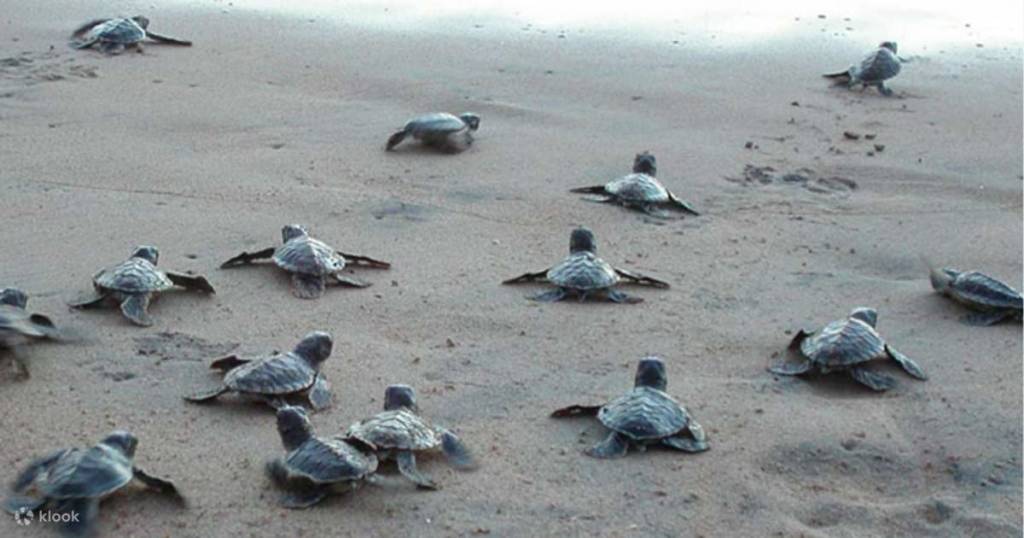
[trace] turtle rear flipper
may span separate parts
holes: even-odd
[[[551,413],[551,418],[560,418],[580,416],[592,416],[596,415],[603,405],[572,405],[570,406],[558,409]]]
[[[99,44],[99,49],[104,53],[110,55],[118,55],[122,53],[126,49],[126,45],[122,43],[110,41],[101,41]]]
[[[44,507],[47,503],[47,499],[41,499],[25,496],[12,496],[5,499],[2,506],[4,511],[13,514],[23,513],[29,511],[36,511]]]
[[[280,505],[286,508],[293,509],[303,509],[311,507],[322,501],[327,495],[327,489],[321,486],[310,487],[288,491],[282,494],[279,499]]]
[[[891,389],[895,386],[895,380],[889,376],[874,372],[864,367],[854,367],[849,370],[851,376],[857,381],[873,390],[881,392]]]
[[[669,200],[671,205],[676,208],[692,215],[697,216],[702,215],[687,202],[681,199],[670,193],[669,194]]]
[[[94,293],[92,297],[79,299],[78,301],[69,303],[69,307],[77,309],[85,309],[98,307],[102,306],[109,296],[108,294],[98,293]]]
[[[169,495],[177,501],[183,504],[185,503],[185,499],[173,482],[168,480],[150,475],[142,469],[138,467],[133,467],[133,473],[134,477],[147,486],[163,494]]]
[[[536,272],[528,272],[518,276],[503,281],[502,284],[515,284],[533,282],[546,280],[546,276],[550,269],[550,268]]]
[[[811,362],[807,360],[800,361],[786,361],[768,367],[768,370],[773,373],[781,375],[792,376],[804,374],[811,370],[812,366]]]
[[[886,344],[885,349],[889,356],[895,361],[911,376],[921,380],[927,380],[927,376],[916,362],[892,347]]]
[[[54,465],[68,450],[62,449],[51,453],[30,463],[18,476],[12,484],[12,491],[17,492],[22,492],[30,487],[40,473]]]
[[[621,277],[638,285],[648,285],[653,287],[666,289],[670,288],[670,284],[666,282],[650,277],[618,268],[613,268],[616,273]]]
[[[221,386],[216,389],[191,394],[183,397],[186,400],[194,403],[200,403],[210,401],[231,390],[225,386]]]
[[[210,364],[210,368],[226,372],[245,364],[251,362],[250,360],[241,358],[236,355],[231,355],[215,360]]]
[[[460,438],[450,431],[444,430],[441,434],[441,442],[442,450],[449,464],[459,469],[466,470],[471,470],[476,468],[477,464],[472,455]]]
[[[825,78],[832,79],[852,79],[849,69],[844,71],[825,74],[821,75]]]
[[[326,409],[330,406],[333,398],[329,383],[323,375],[318,374],[312,386],[309,390],[307,396],[310,404],[314,410],[319,411]]]
[[[148,313],[148,308],[150,301],[150,293],[140,293],[127,296],[122,302],[120,306],[121,310],[125,317],[137,325],[147,327],[152,326],[153,322]]]
[[[400,473],[408,479],[416,484],[418,488],[433,490],[439,489],[439,486],[432,480],[418,471],[416,464],[415,456],[411,451],[405,450],[397,452],[396,459]]]
[[[530,300],[541,302],[556,302],[560,301],[566,297],[566,291],[562,288],[555,288],[555,289],[529,297]]]
[[[215,290],[206,278],[202,276],[196,276],[178,273],[166,272],[167,277],[176,285],[190,290],[203,292],[211,294],[215,294]]]
[[[62,535],[67,537],[82,538],[90,537],[94,534],[99,508],[99,499],[94,497],[87,498],[71,498],[62,500],[54,506],[54,510],[61,514],[66,514],[78,517],[67,517],[62,529]]]
[[[705,451],[709,449],[706,437],[702,426],[691,418],[688,423],[686,430],[673,436],[662,439],[662,444],[671,448],[685,452],[696,453]]]
[[[323,276],[298,273],[292,273],[292,291],[295,296],[304,299],[316,299],[320,297],[324,294],[326,284]]]
[[[271,258],[276,250],[275,246],[252,253],[244,252],[222,263],[220,267],[222,269],[243,265],[250,264],[257,260]]]
[[[585,451],[586,454],[592,457],[603,459],[607,459],[624,457],[628,453],[629,442],[627,438],[621,434],[613,431],[604,440]]]
[[[637,304],[643,302],[643,298],[632,296],[617,290],[610,289],[605,293],[608,299],[613,302],[621,304]]]
[[[348,262],[359,265],[363,265],[370,268],[387,269],[391,268],[391,264],[388,262],[377,260],[369,257],[335,251],[340,255]]]
[[[1015,314],[1008,310],[999,310],[997,311],[972,313],[961,318],[964,323],[974,326],[991,326],[1011,317]]]
[[[178,39],[154,33],[147,30],[146,35],[151,40],[164,44],[180,46],[192,46],[192,41]]]
[[[337,283],[344,286],[356,288],[363,288],[370,287],[372,284],[363,280],[340,273],[334,273],[332,276]]]
[[[409,133],[405,130],[397,132],[390,136],[387,142],[386,150],[390,151],[404,140]]]

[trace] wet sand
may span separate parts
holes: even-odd
[[[1021,324],[976,328],[958,322],[964,310],[931,292],[921,254],[944,265],[984,271],[1019,287],[1022,277],[1021,48],[900,49],[911,61],[892,83],[897,99],[827,87],[819,73],[848,65],[866,51],[863,36],[839,38],[812,25],[762,46],[704,47],[696,36],[676,45],[587,33],[456,27],[389,30],[234,9],[127,5],[152,17],[154,31],[196,41],[191,49],[154,46],[115,58],[66,48],[68,29],[105,11],[95,2],[8,7],[0,51],[0,213],[6,237],[0,284],[28,290],[32,307],[87,337],[82,344],[32,346],[28,382],[0,376],[0,462],[5,482],[32,457],[62,446],[90,445],[116,427],[139,435],[138,464],[176,480],[192,503],[185,512],[150,494],[115,495],[101,508],[100,531],[109,536],[546,535],[676,536],[1021,536]],[[444,486],[437,492],[419,492],[389,467],[382,482],[303,512],[281,509],[261,465],[283,453],[270,410],[225,396],[217,405],[187,405],[180,396],[215,382],[206,359],[231,351],[247,354],[288,348],[313,328],[333,332],[336,350],[324,368],[336,391],[335,406],[312,417],[319,433],[330,434],[379,409],[385,385],[402,381],[418,388],[423,414],[458,431],[482,461],[479,471],[460,474],[438,458],[421,458],[421,468]],[[698,456],[655,450],[610,462],[580,454],[605,434],[597,421],[547,419],[557,406],[610,399],[630,387],[636,360],[657,353],[668,362],[669,392],[684,402],[709,433],[712,450]],[[839,318],[859,304],[878,308],[880,333],[924,368],[931,380],[920,383],[887,366],[900,384],[887,394],[873,394],[845,379],[775,378],[764,369],[797,329]],[[500,286],[501,279],[554,264],[567,252],[569,231],[579,223],[593,228],[606,261],[672,282],[671,290],[634,289],[643,304],[534,304],[523,297],[541,288]],[[394,262],[392,270],[355,272],[375,285],[363,290],[333,288],[318,302],[293,298],[286,275],[267,267],[221,271],[215,267],[238,252],[276,245],[282,224],[298,221],[340,249]],[[64,305],[87,292],[94,271],[123,260],[137,243],[160,246],[162,268],[206,274],[218,292],[213,298],[169,292],[152,309],[155,327],[133,328],[115,310],[72,312]],[[705,215],[659,224],[619,208],[588,203],[566,190],[622,176],[642,149],[657,155],[661,180]],[[410,147],[386,155],[383,141],[410,116],[432,110],[475,111],[483,117],[475,146],[455,157]],[[808,176],[806,185],[744,180],[746,165]],[[23,527],[0,521],[2,536],[51,536],[44,524]],[[876,138],[847,141],[844,130]]]

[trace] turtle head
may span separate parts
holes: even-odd
[[[132,258],[138,258],[146,260],[155,265],[158,263],[159,253],[158,249],[153,246],[139,246],[133,251]]]
[[[583,252],[583,251],[596,253],[596,240],[592,231],[584,227],[578,227],[572,231],[570,239],[570,253]]]
[[[285,449],[290,451],[296,449],[313,436],[313,429],[304,408],[296,406],[283,406],[276,411],[277,427]]]
[[[470,112],[465,112],[459,115],[459,117],[464,123],[466,123],[471,131],[475,131],[478,129],[480,122],[480,118],[477,114]]]
[[[119,430],[111,433],[104,438],[100,443],[113,449],[123,454],[129,458],[135,457],[134,456],[138,440],[134,435],[126,431]]]
[[[303,226],[298,224],[287,224],[282,229],[282,234],[283,242],[287,243],[289,241],[295,238],[309,235],[308,234],[308,230]]]
[[[294,353],[309,362],[312,366],[317,367],[332,354],[333,340],[329,333],[321,331],[313,331],[308,334],[298,343],[294,349]]]
[[[15,288],[6,288],[0,291],[0,304],[4,304],[23,309],[26,308],[28,297],[23,291]]]
[[[953,281],[960,274],[958,271],[948,268],[930,267],[930,281],[933,288],[936,291],[943,294],[948,293]]]
[[[402,384],[395,384],[387,387],[385,391],[384,409],[387,411],[397,410],[405,408],[415,413],[419,411],[416,402],[415,390],[410,386]]]
[[[638,364],[635,379],[635,387],[643,386],[652,388],[663,391],[667,388],[667,376],[664,363],[661,358],[653,356],[649,356],[641,359]]]
[[[656,175],[657,166],[655,156],[646,151],[636,155],[634,160],[633,171],[635,173],[640,173],[648,175],[652,177]]]
[[[875,327],[877,322],[877,312],[875,309],[867,307],[858,307],[851,311],[849,317],[862,321],[872,327]]]
[[[897,50],[898,47],[896,41],[885,41],[880,43],[879,47],[887,49],[891,51],[894,55],[898,53]]]
[[[147,29],[150,21],[147,17],[139,15],[130,18],[143,29]]]

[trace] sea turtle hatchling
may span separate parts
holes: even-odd
[[[391,151],[408,136],[429,146],[450,153],[460,152],[468,148],[473,142],[472,132],[476,131],[479,127],[480,117],[472,112],[466,112],[457,116],[449,113],[433,113],[417,117],[407,122],[403,129],[391,135],[387,141],[386,150]]]
[[[213,361],[209,368],[225,372],[223,382],[215,389],[186,396],[185,400],[197,403],[210,401],[227,392],[234,392],[263,400],[273,407],[280,408],[286,404],[285,399],[294,396],[304,396],[315,410],[324,409],[330,405],[332,397],[329,384],[321,371],[322,364],[331,355],[333,344],[332,335],[321,331],[315,331],[306,335],[291,352],[273,354],[252,359],[245,359],[232,355]]]
[[[97,19],[86,23],[73,31],[71,39],[71,46],[78,49],[85,49],[95,45],[103,52],[109,54],[119,54],[127,48],[134,48],[141,52],[142,48],[141,42],[148,38],[159,43],[183,46],[191,46],[192,42],[156,34],[148,30],[150,20],[142,15],[129,18],[117,18]]]
[[[633,173],[600,185],[570,189],[570,192],[591,194],[597,196],[587,197],[588,200],[603,203],[617,203],[629,208],[638,209],[651,216],[663,218],[667,215],[658,208],[670,208],[697,216],[701,215],[691,205],[675,196],[672,192],[668,191],[656,177],[657,166],[655,157],[647,151],[634,156]]]
[[[109,300],[117,301],[125,317],[135,324],[142,326],[151,326],[153,322],[148,313],[149,304],[161,293],[177,286],[190,290],[211,294],[215,293],[214,289],[204,277],[164,271],[157,268],[159,253],[158,248],[151,246],[138,246],[129,259],[116,266],[101,270],[94,275],[93,284],[96,292],[95,296],[70,304],[74,308],[87,308],[100,306]]]
[[[312,299],[321,297],[324,293],[328,276],[333,281],[346,286],[362,288],[370,286],[369,283],[345,275],[341,271],[349,264],[381,269],[391,268],[389,263],[358,255],[343,253],[336,250],[331,246],[310,236],[306,228],[297,224],[290,224],[283,227],[282,232],[283,244],[278,247],[270,247],[253,253],[243,252],[220,265],[222,269],[249,264],[256,260],[271,258],[276,265],[292,275],[293,294],[299,298]]]
[[[603,296],[616,303],[641,303],[643,298],[633,297],[613,288],[624,279],[634,284],[651,286],[659,288],[669,288],[669,284],[663,281],[624,270],[612,266],[597,256],[595,236],[589,229],[581,227],[572,231],[570,239],[570,254],[564,261],[546,270],[528,273],[503,281],[503,284],[512,284],[545,281],[555,285],[556,289],[531,297],[532,300],[547,302],[559,301],[568,296],[576,296],[582,301],[591,296]]]
[[[982,273],[974,271],[960,271],[950,268],[930,267],[930,281],[934,290],[953,299],[976,312],[962,318],[966,323],[982,326],[992,325],[1007,319],[1014,319],[1018,321],[1022,320],[1022,297],[1021,293],[1002,282]]]
[[[175,485],[168,480],[150,475],[133,463],[138,440],[134,435],[125,431],[114,431],[97,444],[89,448],[74,448],[58,450],[29,464],[14,481],[11,496],[3,502],[5,510],[22,517],[45,508],[64,516],[52,518],[64,524],[64,534],[68,536],[89,536],[95,528],[100,500],[137,479],[148,487],[171,497],[181,504],[185,502]]]
[[[352,424],[344,434],[345,438],[354,439],[376,447],[378,455],[382,460],[395,459],[400,473],[421,488],[434,489],[438,487],[434,481],[419,472],[416,465],[415,453],[440,448],[451,465],[462,470],[473,469],[476,465],[472,456],[460,439],[451,431],[433,426],[419,415],[413,388],[407,385],[395,385],[386,387],[384,402],[384,411],[368,419]]]
[[[598,458],[615,458],[625,456],[630,448],[645,450],[648,445],[659,445],[689,453],[698,453],[708,450],[709,446],[703,429],[680,403],[665,392],[667,385],[667,376],[664,362],[658,357],[649,356],[640,360],[636,371],[634,389],[604,405],[574,405],[556,410],[551,416],[557,418],[596,414],[601,423],[611,431],[603,441],[586,450],[586,454]]]
[[[768,371],[783,375],[797,375],[816,370],[824,374],[834,371],[846,371],[857,381],[876,391],[884,391],[894,387],[895,381],[889,376],[875,372],[866,367],[866,362],[878,359],[890,359],[895,361],[910,375],[920,380],[927,380],[926,376],[918,364],[886,343],[876,331],[877,313],[873,308],[860,307],[854,309],[846,319],[834,321],[817,331],[800,330],[793,339],[788,348],[789,355],[797,360],[784,362],[770,366]]]
[[[887,41],[880,44],[879,48],[864,58],[859,65],[852,66],[845,71],[827,74],[822,76],[846,84],[850,89],[860,85],[864,88],[871,86],[876,87],[880,93],[886,96],[894,95],[892,90],[886,85],[886,81],[898,75],[901,69],[901,60],[897,55],[897,42]]]
[[[19,352],[19,347],[32,340],[43,339],[57,339],[60,335],[52,320],[44,315],[31,313],[26,310],[28,297],[23,291],[13,288],[0,289],[0,347],[5,348],[11,351],[15,374],[24,377],[29,377],[29,370]]]
[[[337,437],[323,438],[315,436],[313,428],[305,411],[301,407],[285,406],[277,409],[277,428],[287,454],[266,463],[266,471],[271,480],[285,491],[279,501],[282,506],[295,509],[313,506],[325,498],[329,493],[343,489],[354,489],[365,480],[370,480],[379,463],[372,446],[356,440]]]

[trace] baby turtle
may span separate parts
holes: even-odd
[[[705,451],[709,448],[704,430],[689,414],[681,404],[665,392],[667,385],[667,376],[664,363],[660,358],[651,356],[640,360],[637,366],[634,389],[604,405],[575,405],[556,410],[551,416],[557,418],[596,414],[601,423],[611,431],[603,441],[586,450],[586,454],[596,458],[615,458],[625,456],[630,447],[644,451],[647,445],[660,445],[685,452],[696,453]]]
[[[819,331],[801,329],[793,339],[788,348],[789,354],[798,360],[769,366],[769,371],[783,375],[797,375],[816,370],[824,374],[834,371],[846,371],[857,381],[876,391],[885,391],[895,386],[895,380],[886,375],[875,372],[865,366],[866,362],[878,359],[893,359],[911,376],[921,380],[928,379],[918,364],[886,343],[876,331],[877,313],[873,308],[860,307],[854,309],[846,319],[831,322]]]
[[[852,66],[846,71],[822,75],[826,78],[833,79],[840,83],[846,83],[851,90],[859,84],[864,88],[874,85],[882,95],[889,96],[893,95],[892,90],[886,86],[885,81],[898,75],[901,69],[901,60],[897,55],[897,44],[891,41],[887,41],[880,44],[878,49],[870,54],[857,66]]]
[[[114,431],[93,447],[62,449],[32,462],[19,474],[12,487],[13,495],[4,502],[4,509],[22,517],[46,507],[67,517],[55,518],[58,522],[66,519],[64,534],[70,536],[89,536],[94,529],[101,500],[136,479],[148,487],[173,498],[183,505],[185,500],[171,481],[150,475],[133,463],[138,440],[133,434],[123,431]]]
[[[280,498],[280,505],[291,509],[307,508],[318,503],[330,493],[344,487],[355,489],[362,481],[371,479],[378,465],[373,446],[351,439],[316,437],[306,413],[301,407],[285,406],[277,410],[277,427],[287,454],[267,463],[266,472],[275,483],[286,491]]]
[[[344,436],[376,447],[381,460],[395,459],[400,473],[421,488],[438,489],[435,482],[417,470],[415,452],[431,450],[440,447],[450,464],[459,469],[473,469],[476,465],[469,451],[455,434],[448,430],[430,425],[426,420],[419,416],[413,388],[407,385],[389,385],[385,390],[384,412],[350,426]]]
[[[20,346],[32,340],[43,339],[57,339],[59,335],[57,328],[47,316],[29,313],[26,309],[28,297],[23,291],[13,288],[6,288],[0,291],[0,347],[9,349],[12,355],[15,374],[24,377],[29,377],[29,369],[17,350]]]
[[[76,29],[72,34],[71,47],[79,49],[84,49],[96,45],[102,52],[113,55],[119,54],[127,48],[136,48],[140,53],[142,49],[141,42],[147,38],[160,43],[183,46],[191,46],[192,42],[177,39],[161,35],[148,31],[150,20],[142,15],[129,18],[120,18],[98,19],[88,22]]]
[[[197,403],[210,401],[227,392],[235,392],[264,400],[273,407],[279,408],[285,405],[285,399],[292,396],[305,396],[314,410],[322,410],[329,406],[332,398],[329,383],[321,372],[322,363],[331,355],[333,344],[332,335],[321,331],[315,331],[308,334],[288,353],[277,353],[252,359],[244,359],[232,355],[213,361],[209,367],[225,373],[221,386],[213,390],[185,396],[185,400]]]
[[[159,253],[158,248],[151,246],[138,246],[128,260],[114,267],[100,270],[93,278],[96,296],[70,304],[74,308],[87,308],[100,306],[109,300],[117,302],[126,318],[140,326],[151,326],[153,322],[148,313],[149,304],[158,297],[158,294],[177,286],[190,290],[211,294],[215,293],[214,289],[204,277],[164,271],[157,268]]]
[[[596,255],[596,243],[594,235],[589,229],[581,227],[573,230],[570,239],[570,254],[564,261],[546,270],[525,274],[503,281],[502,284],[514,284],[530,282],[545,281],[555,285],[556,289],[531,297],[532,301],[553,302],[561,300],[568,296],[576,296],[582,301],[591,296],[602,296],[616,303],[642,303],[642,298],[630,296],[612,288],[623,279],[638,285],[648,285],[659,288],[669,288],[669,283],[614,267]]]
[[[1022,320],[1022,297],[1021,293],[1002,282],[982,273],[974,271],[961,272],[951,268],[941,268],[932,267],[930,271],[930,280],[934,290],[953,299],[976,312],[963,318],[969,324],[981,326],[989,326],[1007,319],[1014,319],[1018,321]]]
[[[655,157],[646,151],[635,156],[633,173],[601,185],[571,189],[570,192],[592,194],[597,196],[586,198],[589,200],[604,203],[618,203],[628,208],[637,209],[649,215],[663,219],[667,215],[657,209],[661,207],[674,209],[697,216],[701,215],[693,207],[673,194],[655,177],[657,168]]]
[[[282,227],[283,246],[278,247],[270,247],[254,253],[245,252],[221,264],[222,269],[248,264],[256,260],[270,258],[280,268],[292,274],[293,294],[299,298],[312,299],[321,297],[324,293],[328,277],[342,285],[360,288],[369,287],[369,283],[344,275],[341,271],[350,264],[382,269],[391,268],[389,263],[358,255],[342,253],[325,243],[310,236],[306,228],[295,223]]]
[[[461,152],[473,144],[473,137],[471,133],[479,129],[480,117],[472,112],[465,112],[458,116],[448,113],[434,113],[420,116],[409,121],[402,130],[397,132],[390,136],[387,142],[386,150],[391,151],[408,136],[412,136],[416,140],[434,148],[451,153]]]

